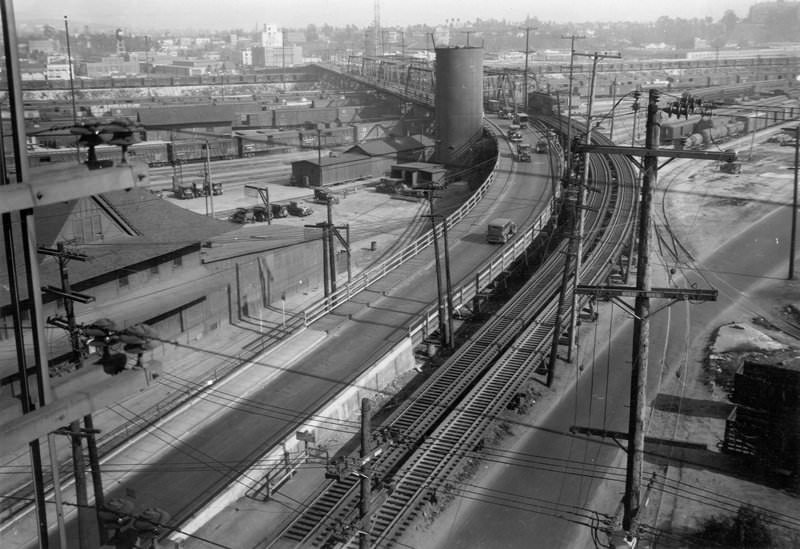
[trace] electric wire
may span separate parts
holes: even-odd
[[[187,532],[169,524],[159,523],[154,522],[149,519],[145,519],[150,523],[165,529],[188,537],[200,541],[209,545],[223,549],[234,549],[233,547],[225,545],[201,536]],[[30,503],[34,503],[36,499],[29,497],[22,497],[7,495],[0,495],[0,499],[4,499],[18,501],[25,501]],[[97,506],[89,505],[80,505],[76,503],[62,500],[61,505],[71,507],[78,509],[85,508],[95,510]],[[49,505],[54,505],[57,503],[53,500],[44,500]]]

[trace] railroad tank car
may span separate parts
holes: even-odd
[[[687,119],[668,119],[662,122],[660,128],[660,142],[667,145],[690,135],[695,132],[695,128],[700,119],[700,115],[695,115]]]
[[[702,144],[706,146],[716,143],[726,138],[729,133],[729,128],[725,125],[703,129],[700,133],[702,137]]]
[[[703,136],[699,133],[694,133],[687,137],[682,139],[675,142],[675,149],[685,149],[689,150],[702,148],[703,144]]]

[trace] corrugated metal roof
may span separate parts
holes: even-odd
[[[394,168],[421,171],[431,173],[437,173],[446,172],[447,168],[440,164],[421,162],[407,162],[409,163],[396,164],[391,167]]]
[[[147,129],[181,126],[229,125],[243,113],[251,113],[262,109],[255,101],[245,103],[237,103],[210,105],[191,105],[145,108],[140,108],[135,110],[139,123]]]
[[[327,167],[342,164],[350,164],[367,162],[371,161],[371,157],[365,157],[361,155],[346,152],[337,156],[321,156],[321,163],[314,159],[301,160],[292,162],[293,165],[305,163],[317,166]]]
[[[89,285],[90,280],[163,256],[199,247],[205,240],[236,230],[231,224],[194,213],[160,198],[144,189],[135,188],[128,191],[117,191],[97,196],[97,200],[102,201],[102,206],[111,210],[110,218],[123,227],[121,235],[104,241],[69,247],[89,256],[90,260],[84,262],[74,261],[69,264],[70,283],[77,289]],[[33,210],[38,245],[55,248],[63,227],[73,219],[72,213],[78,201],[69,201]],[[43,285],[61,286],[57,263],[53,257],[40,255],[40,278]],[[6,268],[4,247],[0,248],[0,305],[9,304],[8,274]],[[22,249],[19,240],[20,228],[17,222],[13,227],[15,238],[15,252],[19,274],[23,274]],[[27,295],[25,277],[20,275],[21,295]]]
[[[434,146],[434,141],[426,136],[422,135],[415,136],[392,136],[374,140],[370,140],[347,149],[346,152],[351,153],[358,153],[370,156],[385,156],[401,152],[412,151]]]

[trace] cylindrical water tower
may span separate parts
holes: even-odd
[[[450,48],[436,48],[435,79],[435,117],[437,128],[436,158],[439,163],[450,164],[455,163],[466,151],[468,144],[478,137],[482,129],[483,98],[482,93],[483,67],[483,48],[473,47],[454,47]]]

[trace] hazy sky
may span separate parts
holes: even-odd
[[[63,25],[63,15],[77,22],[95,22],[134,30],[139,28],[154,29],[165,28],[176,29],[195,28],[216,29],[241,28],[248,30],[265,23],[295,28],[304,27],[310,23],[319,24],[368,26],[373,18],[374,0],[44,0],[14,0],[16,19],[33,18],[39,20],[52,18],[53,24]],[[669,1],[637,0],[506,0],[492,2],[485,0],[381,0],[381,27],[419,23],[440,24],[452,18],[468,21],[476,18],[521,21],[528,15],[543,21],[570,22],[599,21],[650,21],[663,15],[686,18],[711,16],[715,21],[721,18],[726,9],[731,9],[740,17],[745,17],[756,0],[673,0]]]

